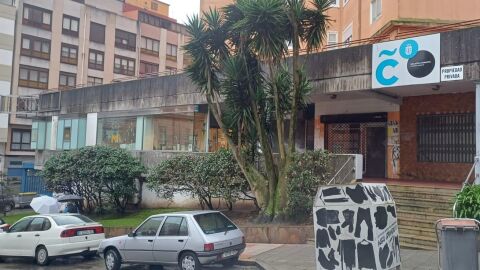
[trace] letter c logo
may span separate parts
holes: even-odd
[[[388,86],[395,84],[398,80],[398,77],[394,76],[388,77],[390,78],[385,78],[384,73],[384,71],[386,67],[390,67],[395,68],[399,63],[399,62],[393,59],[388,59],[383,61],[378,65],[378,66],[376,70],[376,77],[378,82],[383,85]]]

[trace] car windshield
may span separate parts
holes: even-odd
[[[199,225],[205,234],[212,234],[217,233],[224,232],[237,229],[237,228],[233,223],[220,213],[209,213],[196,215],[194,217],[196,221]]]
[[[57,216],[52,216],[52,218],[58,226],[69,225],[78,225],[88,223],[93,223],[94,221],[82,215],[61,215]]]

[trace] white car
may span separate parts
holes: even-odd
[[[40,265],[47,265],[50,261],[56,257],[76,255],[82,255],[87,258],[96,256],[99,245],[105,238],[103,226],[82,215],[76,214],[51,214],[47,215],[36,215],[23,218],[11,226],[6,232],[0,234],[0,261],[2,257],[31,257],[35,258],[36,263]]]

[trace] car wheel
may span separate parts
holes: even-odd
[[[119,270],[121,265],[121,258],[119,253],[114,249],[108,249],[104,256],[105,260],[105,266],[107,270]]]
[[[37,248],[35,255],[35,260],[38,265],[43,266],[48,265],[50,261],[46,247],[42,246],[41,246]]]
[[[231,258],[222,262],[222,264],[226,267],[231,267],[237,264],[239,259],[238,257],[234,257],[236,258]]]
[[[197,270],[201,269],[201,265],[195,253],[191,252],[184,252],[180,258],[179,266],[181,270]]]

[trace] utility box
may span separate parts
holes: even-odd
[[[400,246],[395,203],[386,185],[382,184],[369,184],[360,183],[352,185],[324,186],[319,188],[315,199],[313,212],[314,216],[315,239],[316,247],[316,270],[325,269],[329,270],[338,269],[346,269],[350,270],[357,269],[394,269],[400,265]]]
[[[449,218],[438,220],[435,226],[437,235],[440,260],[440,270],[478,269],[478,244],[477,239],[479,231],[479,222],[473,219],[458,219]]]

